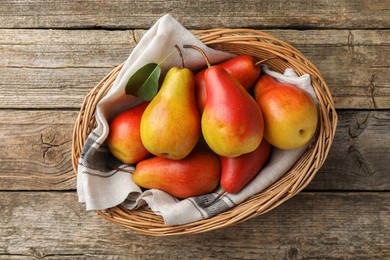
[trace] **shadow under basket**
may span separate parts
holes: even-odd
[[[317,68],[301,53],[290,45],[264,32],[250,29],[212,29],[193,32],[202,42],[213,48],[237,54],[249,54],[260,60],[275,56],[279,59],[272,59],[267,62],[270,69],[283,73],[286,68],[291,67],[299,76],[308,73],[311,77],[311,82],[317,96],[319,105],[319,128],[317,138],[287,173],[282,176],[279,180],[262,192],[251,197],[233,208],[211,218],[183,225],[173,226],[168,226],[164,224],[162,217],[147,209],[128,210],[120,206],[96,212],[102,217],[110,221],[125,227],[148,235],[163,236],[200,233],[233,225],[268,212],[295,195],[308,185],[324,162],[327,156],[333,140],[337,123],[337,116],[331,94],[325,82]],[[114,81],[122,67],[123,63],[117,67],[104,77],[101,82],[94,87],[86,97],[83,103],[74,128],[72,148],[72,161],[74,170],[77,175],[77,165],[81,150],[88,135],[96,126],[95,117],[95,109],[98,102],[112,86]]]

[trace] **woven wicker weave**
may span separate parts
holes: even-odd
[[[273,59],[267,62],[272,70],[282,72],[288,67],[293,68],[298,75],[309,74],[318,99],[320,111],[319,132],[316,140],[295,164],[282,178],[262,192],[250,198],[231,209],[212,218],[180,226],[166,226],[161,217],[146,209],[131,211],[119,206],[102,211],[97,211],[99,215],[108,220],[125,227],[146,234],[160,236],[200,233],[229,226],[263,214],[271,210],[295,195],[308,185],[325,160],[327,156],[334,137],[337,121],[337,116],[331,94],[318,69],[301,53],[290,45],[272,36],[261,31],[248,29],[213,29],[193,32],[203,42],[213,48],[239,54],[248,54],[256,57],[260,60],[274,56],[280,57],[280,59]],[[75,125],[73,138],[72,161],[75,173],[77,173],[77,163],[82,148],[89,133],[96,127],[94,113],[96,105],[111,87],[123,64],[113,70],[96,85],[85,98]]]

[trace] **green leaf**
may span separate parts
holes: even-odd
[[[148,101],[152,100],[158,91],[159,78],[161,73],[161,69],[159,65],[155,63],[148,63],[136,71],[130,78],[126,86],[125,91],[127,95],[134,95],[144,100],[144,101]]]

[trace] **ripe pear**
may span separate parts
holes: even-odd
[[[201,125],[203,136],[207,143],[214,152],[222,156],[232,157],[251,152],[258,147],[263,137],[263,131],[264,125],[262,113],[254,98],[244,89],[240,83],[221,67],[217,66],[212,66],[206,70],[205,75],[207,98],[204,110],[201,119]]]
[[[223,68],[231,75],[241,83],[244,88],[248,91],[251,89],[259,76],[261,71],[261,67],[257,64],[255,59],[253,56],[245,55],[240,55],[233,58],[217,64],[215,64]],[[206,101],[207,95],[206,90],[205,77],[204,77],[206,68],[195,74],[195,90],[198,107],[200,112],[202,112],[204,108]]]
[[[149,156],[150,154],[143,145],[141,140],[140,131],[140,124],[142,115],[148,104],[146,101],[121,113],[114,117],[114,119],[110,122],[109,127],[109,133],[107,139],[107,144],[112,155],[124,163],[129,164],[133,164]]]
[[[186,198],[206,194],[211,192],[218,186],[221,170],[220,162],[218,156],[206,149],[199,149],[195,148],[186,158],[179,160],[174,160],[156,156],[142,161],[137,164],[133,177],[134,182],[141,187],[149,189],[158,189],[166,192],[178,198]]]
[[[153,154],[161,157],[179,160],[187,156],[194,148],[200,136],[200,116],[197,108],[194,91],[194,76],[191,70],[184,68],[172,67],[165,76],[161,88],[157,94],[147,107],[141,119],[141,138],[143,143],[147,150]]]
[[[283,83],[266,74],[259,77],[254,88],[255,98],[263,113],[265,126],[264,133],[265,139],[272,145],[281,149],[289,149],[301,147],[307,143],[314,136],[318,122],[318,113],[316,105],[313,99],[308,92],[294,85]]]
[[[256,63],[255,57],[247,55],[241,55],[223,62],[217,65],[225,69],[226,71],[239,81],[248,92],[253,86],[260,74],[261,70],[260,65]]]
[[[239,81],[229,74],[226,70],[221,67],[216,65],[212,66],[205,52],[199,47],[192,45],[184,45],[183,48],[192,48],[198,50],[205,59],[208,68],[205,71],[205,79],[207,99],[201,118],[201,127],[203,136],[206,142],[211,149],[220,156],[233,157],[253,151],[258,147],[263,137],[264,124],[261,110],[254,99],[246,90]]]
[[[233,194],[237,193],[243,189],[259,172],[265,164],[270,156],[271,150],[271,145],[263,138],[258,148],[251,152],[246,154],[241,155],[237,157],[221,157],[221,168],[222,166],[220,182],[222,188],[226,191]]]

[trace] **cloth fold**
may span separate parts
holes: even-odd
[[[209,48],[173,18],[170,14],[162,17],[148,30],[129,56],[108,93],[98,102],[95,115],[97,126],[89,135],[82,150],[78,165],[77,186],[79,201],[86,204],[86,210],[101,210],[116,206],[120,204],[129,209],[136,209],[143,206],[148,206],[157,214],[162,216],[166,225],[180,225],[208,218],[223,212],[253,195],[260,192],[279,179],[299,158],[309,145],[291,150],[281,150],[274,148],[269,162],[255,178],[238,194],[226,194],[211,204],[207,205],[218,196],[217,192],[187,199],[179,200],[160,190],[150,190],[142,191],[132,180],[131,174],[116,170],[113,170],[112,166],[133,169],[132,165],[124,165],[112,156],[105,142],[109,130],[108,123],[110,119],[120,112],[142,102],[138,98],[125,94],[125,87],[128,80],[135,71],[147,63],[159,63],[170,53],[175,50],[175,45],[181,46],[185,44],[195,45],[203,49],[212,63],[217,63],[235,56],[235,55]],[[292,83],[306,90],[315,98],[314,92],[311,86],[309,75],[297,76],[294,71],[289,69],[283,74],[269,70],[267,66],[262,65],[263,71],[282,81]],[[195,71],[205,66],[205,60],[197,51],[189,49],[182,49],[186,67]],[[161,64],[163,76],[171,66],[180,66],[180,55],[174,55]]]

